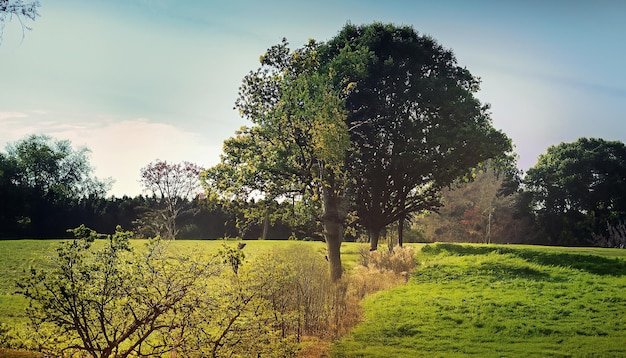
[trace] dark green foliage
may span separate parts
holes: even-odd
[[[368,230],[372,244],[372,249],[376,249],[378,234],[389,224],[402,220],[412,213],[439,207],[439,191],[461,176],[468,174],[470,169],[490,158],[501,158],[512,149],[510,141],[505,134],[492,127],[488,105],[484,105],[473,95],[479,90],[479,80],[466,69],[458,65],[452,51],[445,49],[430,37],[419,35],[412,27],[374,23],[361,26],[348,24],[320,50],[322,62],[335,60],[331,65],[337,72],[336,81],[347,88],[346,107],[348,111],[347,121],[353,150],[348,152],[347,167],[352,185],[351,191],[360,224]],[[356,65],[348,60],[359,59]]]
[[[537,164],[527,172],[525,179],[526,191],[529,196],[530,209],[535,213],[538,223],[545,232],[552,244],[571,245],[583,245],[591,243],[592,234],[607,235],[607,225],[617,226],[626,216],[626,146],[621,142],[592,138],[582,138],[577,141],[549,147],[546,153],[540,156]]]
[[[69,140],[55,140],[47,136],[33,135],[27,138],[7,146],[7,158],[14,163],[17,170],[14,174],[13,181],[17,186],[30,188],[44,196],[50,196],[58,200],[83,198],[91,195],[100,196],[105,194],[108,184],[97,179],[92,176],[92,169],[88,160],[89,150],[85,148],[73,149]]]
[[[96,200],[103,197],[110,183],[94,178],[88,158],[89,149],[84,148],[74,149],[69,141],[55,140],[46,136],[33,135],[7,146],[6,153],[0,153],[0,193],[2,197],[0,204],[0,236],[22,236],[39,237],[48,235],[63,236],[67,226],[77,226],[78,222],[67,225],[67,218],[74,214],[74,208],[79,206],[83,200]]]
[[[137,220],[146,213],[161,209],[156,196],[119,197],[105,197],[110,180],[101,180],[93,176],[93,170],[90,165],[87,148],[74,149],[68,140],[56,140],[50,137],[33,135],[7,146],[6,152],[0,152],[0,239],[11,238],[61,238],[72,237],[66,232],[67,228],[84,224],[99,232],[113,234],[118,225],[128,228],[135,227],[139,233],[142,229]],[[177,223],[182,238],[218,238],[237,235],[234,218],[239,212],[232,212],[218,205],[210,205],[200,198],[181,198],[191,209],[179,213]],[[292,231],[278,219],[274,224],[276,230],[273,237],[287,238]],[[255,227],[252,234],[256,236],[260,229]]]

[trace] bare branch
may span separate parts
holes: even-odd
[[[30,31],[31,29],[24,21],[25,18],[33,22],[39,14],[37,10],[40,6],[39,0],[29,1],[31,2],[25,2],[22,0],[0,0],[0,45],[2,42],[2,37],[4,29],[6,23],[12,20],[14,16],[17,18],[20,23],[22,30],[22,39],[24,39],[26,30]]]

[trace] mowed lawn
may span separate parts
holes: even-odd
[[[589,248],[570,248],[436,244],[430,245],[418,252],[419,266],[406,285],[370,296],[363,301],[366,319],[348,335],[334,344],[331,351],[334,357],[626,357],[626,250]]]

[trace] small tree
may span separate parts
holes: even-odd
[[[489,243],[530,242],[533,238],[531,217],[526,216],[521,204],[522,199],[518,189],[519,177],[514,168],[510,167],[506,170],[486,166],[476,170],[472,175],[472,180],[468,182],[462,180],[442,191],[442,198],[443,206],[435,213],[429,213],[418,217],[416,223],[428,238],[434,241],[459,241]]]
[[[129,241],[133,233],[118,229],[114,235],[106,236],[106,242],[101,246],[93,243],[94,239],[101,236],[82,225],[72,231],[77,238],[65,243],[59,248],[51,266],[43,270],[33,270],[28,278],[19,284],[20,293],[29,299],[28,315],[38,348],[44,352],[56,356],[80,354],[86,353],[93,357],[159,356],[177,347],[182,342],[189,317],[197,303],[196,293],[205,287],[207,279],[218,272],[218,266],[211,261],[202,263],[198,260],[183,257],[177,258],[168,257],[161,241],[152,241],[145,250],[135,251]]]
[[[178,233],[176,222],[177,218],[187,209],[190,200],[198,194],[200,190],[199,174],[203,170],[200,166],[186,161],[181,163],[173,164],[163,161],[158,160],[141,169],[141,182],[145,190],[156,196],[161,205],[160,209],[150,211],[146,218],[153,223],[153,227],[160,228],[156,234],[168,239],[175,239]]]

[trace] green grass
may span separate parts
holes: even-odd
[[[15,294],[17,280],[28,273],[31,267],[40,267],[44,262],[48,262],[50,258],[56,251],[59,241],[55,240],[10,240],[8,241],[0,241],[0,323],[12,323],[16,321],[22,321],[24,318],[24,310],[27,304],[26,299]]]
[[[24,312],[27,305],[26,299],[19,295],[15,294],[17,281],[29,273],[31,267],[40,268],[45,267],[55,255],[61,240],[0,240],[0,323],[15,324],[19,325],[27,320]],[[246,246],[244,250],[247,260],[253,260],[258,256],[271,251],[275,248],[288,248],[293,246],[312,249],[324,254],[326,250],[326,244],[322,242],[304,241],[245,240]],[[208,258],[219,250],[223,244],[236,246],[239,241],[209,240],[178,240],[169,243],[175,251],[189,254],[194,253],[204,255]],[[342,258],[344,266],[348,269],[355,266],[358,259],[358,244],[350,243],[343,243],[342,248]],[[139,248],[146,244],[146,240],[132,240],[133,244]]]
[[[626,356],[626,250],[587,248],[437,244],[433,245],[414,245],[419,265],[408,284],[395,289],[370,296],[363,303],[366,319],[349,335],[332,345],[332,355],[336,357],[513,357]],[[0,241],[0,322],[15,324],[23,323],[26,300],[15,294],[15,282],[29,271],[30,267],[43,267],[55,253],[59,240],[21,240],[17,241]],[[245,255],[249,261],[277,247],[284,248],[294,246],[325,252],[325,244],[320,242],[282,241],[246,241]],[[185,253],[199,253],[208,257],[219,249],[224,241],[176,241],[171,243],[175,250]],[[349,269],[357,264],[361,244],[343,243],[342,250],[344,266]],[[132,243],[140,247],[146,243],[139,240]],[[227,245],[236,245],[237,241],[226,241]]]
[[[366,319],[348,335],[333,345],[332,357],[527,357],[626,356],[626,250],[553,248],[520,246],[490,246],[438,244],[427,246],[417,254],[420,265],[407,285],[371,296],[364,301]]]

